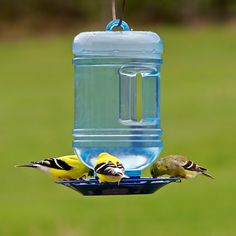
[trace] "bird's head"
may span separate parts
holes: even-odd
[[[165,167],[158,161],[154,163],[153,164],[151,167],[151,176],[154,178],[156,178],[163,175],[163,173],[164,175],[166,170]]]
[[[110,154],[105,152],[103,152],[99,154],[97,158],[99,159],[104,158],[108,156],[110,156]]]
[[[89,178],[90,177],[93,177],[94,175],[94,170],[92,169],[90,169],[88,173]]]
[[[151,167],[151,175],[154,179],[155,178],[159,176],[158,173],[158,169],[156,163],[154,163]]]
[[[151,175],[154,179],[155,177],[155,172],[153,168],[151,168]]]

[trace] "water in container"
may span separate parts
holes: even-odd
[[[160,71],[162,47],[162,42],[160,38],[156,33],[140,31],[131,31],[128,26],[123,20],[122,25],[123,31],[111,31],[115,23],[111,22],[107,27],[106,31],[81,33],[75,37],[73,44],[73,51],[74,57],[73,62],[75,70],[75,121],[73,133],[74,138],[73,147],[78,157],[89,167],[93,169],[97,156],[102,152],[107,152],[118,157],[122,162],[125,168],[126,172],[129,176],[140,176],[143,169],[151,164],[158,156],[162,148],[160,121]]]

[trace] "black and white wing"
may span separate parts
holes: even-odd
[[[52,168],[61,170],[65,170],[68,171],[72,169],[73,167],[68,164],[64,161],[56,158],[49,158],[41,161],[31,162],[32,166],[33,165],[44,167]]]
[[[110,161],[108,162],[104,162],[100,163],[95,166],[95,172],[99,174],[107,175],[112,176],[123,176],[124,174],[124,166],[120,163],[118,161],[117,165],[116,165]]]
[[[192,161],[188,160],[186,161],[182,163],[181,164],[181,168],[182,166],[185,170],[192,171],[198,171],[198,167],[197,164]]]

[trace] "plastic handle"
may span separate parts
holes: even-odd
[[[113,28],[118,26],[118,25],[120,21],[121,20],[117,19],[115,20],[114,20],[108,23],[106,27],[106,31],[112,31]],[[122,21],[121,25],[120,25],[124,32],[125,31],[130,31],[130,28],[128,24],[124,21]]]

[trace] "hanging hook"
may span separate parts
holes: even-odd
[[[123,0],[122,7],[122,11],[120,19],[118,24],[117,27],[121,26],[122,22],[124,19],[124,14],[125,10],[126,0]],[[113,21],[116,20],[116,11],[115,4],[115,0],[112,0],[112,17]]]
[[[122,10],[121,17],[119,22],[118,27],[122,24],[122,22],[124,19],[125,8],[126,4],[126,0],[123,0],[122,6]]]

